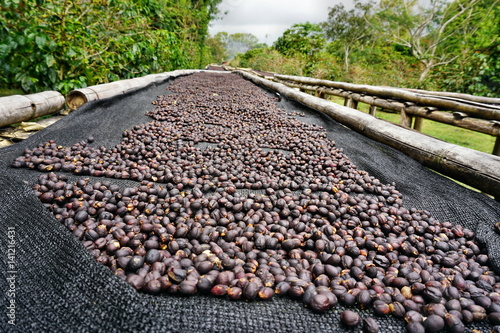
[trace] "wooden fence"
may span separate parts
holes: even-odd
[[[400,125],[420,131],[423,118],[494,136],[496,139],[492,154],[500,156],[500,98],[491,98],[462,94],[418,90],[376,86],[361,85],[302,77],[275,74],[267,78],[305,92],[315,93],[319,97],[323,98],[327,95],[332,95],[344,98],[344,106],[357,109],[359,101],[369,105],[369,114],[375,117],[377,108],[395,111],[400,114]]]

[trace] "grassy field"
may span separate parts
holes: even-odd
[[[465,147],[488,153],[492,153],[495,141],[495,137],[485,134],[441,123],[426,119],[423,119],[422,126],[422,133],[426,134],[444,141]],[[395,123],[399,123],[400,115],[395,113],[388,113],[377,110],[376,117],[382,119]],[[328,99],[336,103],[343,105],[344,99],[339,97],[332,96]],[[369,107],[367,104],[359,103],[358,109],[363,112],[368,113]]]

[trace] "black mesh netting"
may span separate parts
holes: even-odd
[[[153,120],[145,113],[154,109],[152,102],[158,96],[168,94],[169,81],[124,96],[88,103],[60,121],[24,141],[0,150],[0,212],[2,277],[0,287],[2,291],[0,331],[13,332],[173,332],[177,331],[190,332],[288,332],[361,331],[360,326],[353,330],[340,325],[339,314],[346,308],[339,304],[324,313],[316,313],[305,307],[301,301],[283,297],[274,297],[270,300],[233,301],[208,295],[182,296],[164,294],[152,296],[136,290],[106,267],[95,260],[89,252],[52,214],[37,198],[32,188],[41,174],[48,174],[26,168],[11,168],[11,163],[27,149],[32,149],[39,144],[54,140],[58,145],[69,147],[92,136],[95,141],[88,146],[111,148],[120,142],[124,131]],[[436,219],[461,225],[474,231],[478,242],[489,256],[491,267],[497,271],[500,266],[498,236],[494,231],[494,224],[500,221],[500,204],[484,195],[464,188],[450,180],[427,169],[398,151],[357,134],[324,116],[290,101],[281,100],[277,104],[286,114],[308,124],[320,125],[358,168],[366,171],[384,184],[394,184],[403,197],[404,207],[428,211]],[[379,323],[381,332],[404,332],[404,321],[390,316],[375,316],[371,310],[362,310],[352,306],[363,317],[374,317]],[[121,187],[138,186],[138,181],[91,177],[91,182],[108,181]],[[493,328],[487,320],[467,325],[467,331],[476,328],[486,332]],[[66,173],[69,182],[89,177]],[[215,146],[215,141],[198,143],[205,149]],[[212,74],[231,78],[235,74]],[[251,188],[240,192],[248,194]]]

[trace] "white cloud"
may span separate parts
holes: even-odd
[[[307,22],[316,23],[325,22],[328,17],[328,8],[340,3],[342,1],[326,0],[311,0],[307,1],[301,0],[224,0],[218,8],[223,13],[228,10],[228,14],[223,16],[222,20],[216,20],[212,22],[209,30],[211,35],[224,31],[230,34],[235,33],[251,33],[257,37],[260,42],[264,42],[270,45],[294,24]],[[351,6],[346,4],[346,8]],[[343,3],[348,1],[342,0]]]

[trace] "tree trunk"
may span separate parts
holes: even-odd
[[[345,72],[348,73],[349,71],[349,54],[350,50],[349,45],[345,45],[344,48],[344,54]]]
[[[421,73],[419,77],[419,83],[422,83],[427,77],[431,70],[434,66],[434,62],[432,59],[428,61],[422,61],[423,65],[424,63],[424,68]]]

